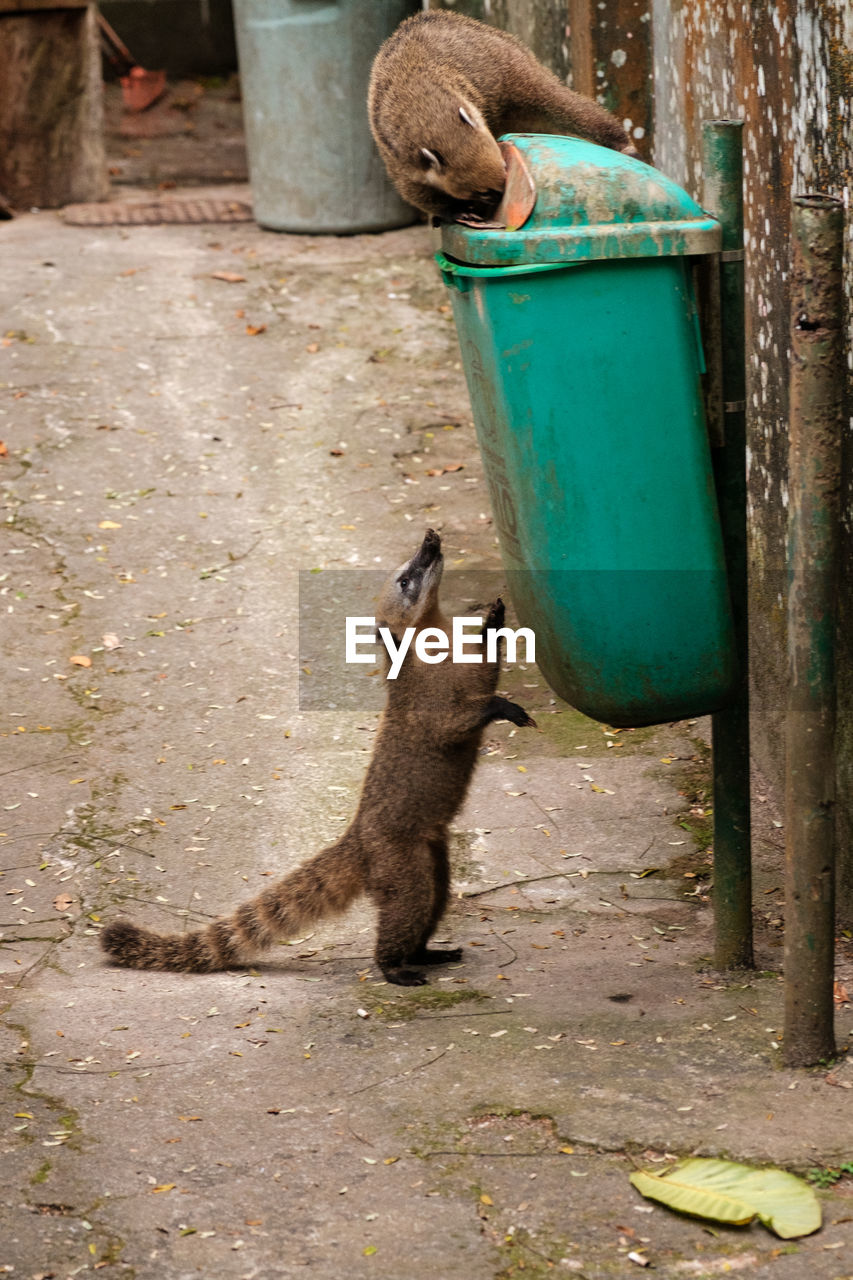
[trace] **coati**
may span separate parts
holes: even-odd
[[[452,12],[432,10],[407,18],[381,47],[373,63],[368,92],[370,127],[389,175],[404,200],[429,214],[451,220],[461,213],[488,216],[497,203],[505,184],[505,166],[495,138],[508,131],[575,134],[610,148],[637,155],[622,125],[604,107],[564,86],[517,37],[470,18]]]
[[[101,933],[101,945],[115,963],[130,967],[207,973],[243,964],[253,953],[342,911],[365,892],[379,909],[375,961],[388,982],[419,986],[427,980],[418,966],[459,961],[462,951],[433,949],[428,944],[445,909],[449,890],[448,825],[462,804],[473,772],[483,731],[492,721],[504,719],[522,727],[536,724],[520,706],[495,695],[501,659],[468,664],[426,664],[418,658],[411,643],[396,680],[387,680],[387,701],[357,809],[350,826],[336,842],[235,911],[196,932],[164,936],[123,920],[111,924]],[[390,629],[398,646],[406,628],[438,627],[448,634],[448,621],[440,610],[438,592],[443,566],[440,536],[430,528],[416,554],[392,574],[383,590],[376,621]],[[505,608],[499,598],[489,608],[482,632],[503,626]]]

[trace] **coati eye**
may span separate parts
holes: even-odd
[[[431,168],[440,169],[444,167],[444,160],[440,153],[435,152],[426,148],[420,148],[420,155],[424,168]]]
[[[466,110],[464,106],[459,106],[459,115],[463,122],[473,128],[477,127],[476,122]]]
[[[398,584],[401,590],[405,592],[408,588],[410,584],[410,580],[407,576],[403,576],[398,580]]]

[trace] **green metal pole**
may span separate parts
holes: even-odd
[[[723,427],[723,445],[713,449],[715,477],[732,604],[740,681],[730,704],[712,719],[714,838],[715,965],[721,969],[753,967],[750,788],[748,594],[747,575],[745,365],[742,121],[706,122],[703,131],[704,206],[721,221],[720,296]]]
[[[835,658],[840,527],[842,433],[844,304],[842,284],[843,208],[841,201],[825,196],[807,196],[794,199],[792,229],[788,571],[788,626],[789,690],[786,727],[786,885],[784,1062],[789,1066],[812,1065],[835,1054],[833,989],[835,918]]]

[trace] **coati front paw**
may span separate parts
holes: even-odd
[[[512,723],[520,727],[537,727],[536,721],[519,705],[511,702],[507,702],[506,707],[506,718]]]
[[[493,720],[505,719],[520,727],[537,727],[535,720],[519,705],[499,696],[495,696],[492,700],[490,706],[490,715]]]
[[[409,986],[417,986],[426,985],[427,981],[426,976],[418,970],[402,967],[381,966],[381,970],[387,981],[396,985]]]
[[[499,596],[490,606],[484,624],[484,630],[493,629],[498,629],[503,627],[505,619],[505,605]]]
[[[463,958],[463,952],[461,948],[439,948],[421,947],[408,958],[409,963],[425,965],[435,965],[461,962]]]

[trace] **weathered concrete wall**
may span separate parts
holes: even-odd
[[[842,197],[849,209],[853,170],[853,4],[848,0],[710,0],[606,0],[459,0],[446,5],[507,27],[529,41],[541,58],[578,90],[595,96],[629,124],[645,156],[697,196],[701,191],[701,129],[705,119],[744,119],[751,587],[753,728],[753,756],[780,797],[784,770],[784,707],[787,679],[785,537],[788,505],[787,442],[789,336],[788,266],[791,195],[818,190]],[[848,429],[839,665],[839,838],[842,919],[853,925],[853,429]],[[853,226],[848,221],[846,279],[847,304],[853,311]],[[852,428],[853,391],[848,389],[848,422]],[[848,342],[848,369],[853,369],[853,342]]]
[[[564,78],[570,78],[570,47],[566,33],[567,20],[563,5],[552,0],[442,0],[429,0],[425,8],[451,10],[477,19],[512,33],[525,42],[544,63]]]
[[[712,117],[744,119],[749,460],[753,722],[753,755],[779,792],[784,772],[784,706],[787,672],[785,633],[785,536],[788,505],[787,446],[789,334],[789,232],[792,195],[816,190],[843,197],[848,207],[853,169],[853,9],[848,0],[785,0],[759,5],[743,0],[653,0],[655,119],[653,161],[689,189],[698,193],[702,121]],[[853,607],[849,601],[853,579],[850,470],[847,466],[846,539],[839,660],[839,820],[842,916],[853,921]],[[849,307],[853,290],[853,244],[848,227],[846,282]]]

